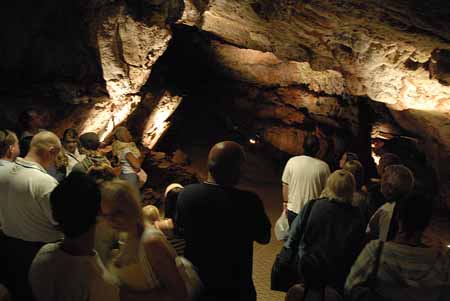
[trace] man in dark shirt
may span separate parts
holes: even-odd
[[[183,189],[178,198],[176,224],[179,231],[183,234],[186,241],[185,255],[198,268],[200,277],[205,284],[205,293],[201,300],[256,300],[256,294],[252,279],[253,240],[266,245],[270,240],[271,224],[266,214],[261,200],[256,194],[234,188],[239,181],[244,155],[241,145],[230,141],[225,141],[217,144],[210,150],[208,161],[208,180],[201,184],[189,185]]]

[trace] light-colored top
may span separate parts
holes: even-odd
[[[121,173],[123,174],[127,174],[136,173],[126,157],[128,153],[130,153],[137,158],[138,158],[142,155],[141,154],[139,150],[136,146],[134,142],[127,143],[119,141],[115,141],[113,144],[113,153],[118,157],[120,166],[121,168]]]
[[[95,252],[93,256],[73,256],[61,250],[60,243],[52,243],[44,246],[37,254],[32,263],[29,273],[29,278],[33,294],[38,301],[46,301],[50,300],[55,301],[101,301],[106,300],[111,301],[120,300],[119,295],[119,288],[112,283],[107,271]]]
[[[80,154],[78,148],[76,148],[74,153],[71,153],[66,150],[65,149],[65,154],[68,160],[68,163],[66,169],[66,176],[69,175],[75,165],[80,162],[86,157],[84,154]]]
[[[0,159],[0,179],[7,179],[9,176],[10,169],[14,166],[14,162],[9,161]],[[2,210],[0,210],[0,229],[3,222],[2,214]],[[0,198],[1,200],[1,196]]]
[[[450,300],[450,250],[445,253],[439,250],[429,248],[409,246],[389,241],[385,243],[382,252],[377,278],[376,292],[389,300],[431,301],[444,300]],[[365,283],[371,272],[375,263],[376,252],[379,247],[380,240],[376,240],[370,242],[363,250],[354,264],[349,275],[346,280],[345,289],[348,292],[354,287]]]
[[[152,236],[157,235],[163,235],[160,231],[153,227],[147,227],[143,234],[140,241],[128,240],[125,243],[118,256],[114,260],[110,267],[111,272],[117,277],[120,284],[134,291],[147,291],[160,286],[160,284],[155,274],[149,261],[145,250],[143,244],[144,239],[150,235]]]
[[[54,178],[50,176],[42,166],[34,162],[27,161],[22,158],[17,158],[13,166],[5,173],[0,173],[0,213],[3,232],[10,237],[17,238],[27,241],[42,242],[53,242],[62,238],[62,233],[55,228],[56,222],[53,220],[49,198],[51,193],[58,183]]]
[[[299,213],[304,204],[308,201],[319,197],[325,185],[327,179],[330,174],[330,170],[326,162],[309,156],[301,156],[296,156],[290,159],[289,160],[286,165],[282,177],[282,183],[288,185],[288,200],[287,209],[295,213]]]
[[[377,238],[383,241],[387,241],[391,221],[395,207],[396,203],[394,202],[392,203],[386,203],[378,209],[371,218],[368,224],[366,229],[366,233],[370,234],[371,237]]]

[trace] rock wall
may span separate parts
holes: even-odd
[[[155,85],[161,85],[159,91],[179,91],[203,98],[205,93],[223,106],[225,112],[278,149],[291,154],[300,152],[299,144],[312,121],[331,130],[333,138],[341,132],[354,137],[364,137],[368,115],[361,111],[361,98],[386,104],[395,120],[402,128],[420,139],[420,145],[432,160],[440,181],[441,193],[450,205],[449,191],[450,173],[447,167],[450,155],[450,2],[443,0],[420,1],[416,0],[336,0],[281,1],[258,0],[97,0],[66,1],[44,0],[26,3],[10,1],[1,4],[0,15],[0,74],[0,91],[8,91],[1,95],[7,104],[2,104],[1,118],[11,123],[15,120],[7,115],[22,108],[9,99],[24,99],[21,104],[48,104],[55,116],[55,130],[74,125],[83,131],[97,131],[106,136],[114,126],[134,120],[143,113],[151,115],[154,109],[141,98]],[[174,42],[173,35],[180,27],[185,29],[180,31],[182,43]],[[182,52],[199,52],[195,57]],[[189,65],[181,61],[193,59]],[[181,99],[171,92],[172,99]],[[61,105],[52,105],[60,100]]]
[[[420,138],[420,145],[432,161],[439,178],[442,196],[450,206],[450,196],[447,190],[450,179],[450,172],[447,167],[450,153],[450,87],[449,83],[450,67],[450,3],[441,0],[423,1],[394,0],[340,1],[315,0],[311,1],[223,0],[210,0],[206,6],[194,5],[186,6],[190,11],[183,16],[197,16],[196,20],[191,18],[181,21],[188,25],[193,25],[217,39],[211,46],[218,63],[230,77],[261,86],[280,87],[290,87],[301,84],[311,92],[323,93],[332,99],[339,95],[364,96],[387,105],[396,121],[408,132]],[[281,136],[279,130],[272,130],[269,141]],[[293,115],[283,112],[285,118],[290,121]],[[284,150],[294,146],[289,143],[283,143]]]

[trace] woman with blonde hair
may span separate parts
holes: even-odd
[[[185,277],[180,269],[175,250],[170,245],[162,233],[152,225],[143,221],[139,192],[126,181],[119,179],[106,181],[101,184],[102,200],[101,207],[103,216],[111,227],[118,231],[127,233],[127,237],[119,253],[109,266],[116,277],[120,285],[134,293],[138,293],[149,300],[188,300],[189,293]]]
[[[115,129],[113,135],[112,152],[118,159],[121,170],[120,178],[128,181],[137,188],[139,189],[139,181],[137,173],[140,171],[142,158],[141,157],[141,153],[133,141],[130,133],[127,128],[121,126]]]
[[[310,201],[306,204],[292,224],[288,239],[284,246],[292,256],[298,255],[298,262],[302,262],[302,257],[306,254],[320,259],[321,273],[326,276],[321,285],[330,286],[341,293],[346,277],[354,261],[361,250],[364,234],[364,226],[359,210],[352,205],[352,199],[355,188],[355,180],[352,174],[344,170],[337,170],[331,174],[327,180],[325,187],[319,199]],[[298,268],[300,281],[304,280],[301,274],[302,268],[299,264]]]

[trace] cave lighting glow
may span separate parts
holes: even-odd
[[[376,155],[374,151],[373,152],[372,150],[371,155],[376,165],[378,165],[381,157],[377,155]]]
[[[112,100],[106,104],[102,105],[97,105],[92,108],[87,115],[85,121],[80,128],[80,133],[95,132],[99,134],[100,141],[104,141],[105,138],[112,133],[113,129],[127,119],[141,101],[141,96],[136,96],[125,97],[120,100]]]
[[[181,102],[182,97],[178,96],[172,96],[169,92],[165,92],[163,96],[160,99],[150,115],[147,120],[143,130],[142,139],[142,144],[151,150],[156,144],[161,137],[170,126],[170,122],[166,120],[175,112]]]

